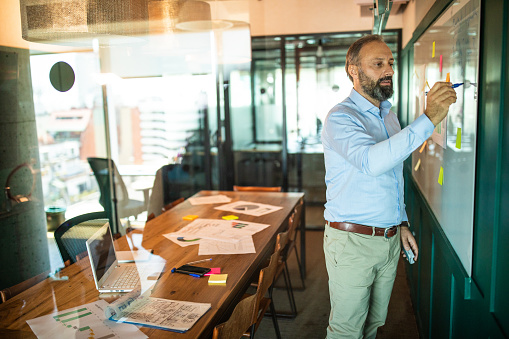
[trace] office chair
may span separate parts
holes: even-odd
[[[170,208],[175,206],[186,198],[190,197],[204,187],[198,182],[201,180],[190,172],[190,166],[179,164],[163,165],[161,168],[157,170],[148,205],[147,212],[148,215],[154,214],[155,218]]]
[[[83,257],[87,250],[86,247],[86,241],[106,223],[109,221],[108,215],[106,211],[101,211],[84,214],[70,219],[61,224],[54,232],[54,237],[64,263],[68,261],[68,259],[71,264],[76,262],[78,259]]]
[[[0,297],[2,303],[30,288],[34,286],[45,279],[49,276],[50,271],[48,270],[37,275],[22,282],[8,288],[6,288],[0,291]]]
[[[110,211],[111,207],[111,202],[115,196],[118,218],[125,218],[131,216],[136,216],[147,209],[147,201],[142,201],[130,199],[124,182],[114,162],[110,159],[113,175],[115,185],[113,185],[114,195],[110,190],[110,179],[108,165],[108,159],[104,158],[99,158],[89,157],[87,159],[93,171],[95,177],[98,183],[101,195],[99,201],[105,210],[106,211]]]

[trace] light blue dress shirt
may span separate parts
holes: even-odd
[[[408,220],[405,209],[404,196],[403,161],[433,133],[434,125],[424,113],[410,125],[402,130],[394,112],[390,111],[391,105],[388,101],[381,102],[380,108],[376,107],[353,88],[349,97],[332,108],[326,117],[322,134],[326,172],[325,179],[327,187],[324,217],[326,221],[349,222],[378,227],[390,227]]]

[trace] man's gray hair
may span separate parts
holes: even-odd
[[[353,79],[348,70],[350,65],[354,65],[358,66],[360,61],[359,55],[361,50],[363,46],[371,42],[375,41],[384,42],[382,35],[367,35],[360,38],[352,44],[349,48],[346,56],[346,60],[345,69],[347,74],[349,78],[353,84]]]

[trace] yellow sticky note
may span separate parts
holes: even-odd
[[[188,220],[191,221],[196,219],[200,216],[196,215],[187,215],[181,218],[184,220]]]
[[[226,285],[228,274],[213,274],[209,276],[208,284],[219,285]]]
[[[458,127],[457,130],[456,147],[456,148],[461,149],[461,128]]]
[[[427,80],[426,79],[426,84],[428,88],[428,89],[432,90],[431,89]]]
[[[447,73],[446,78],[445,82],[446,80],[446,82],[450,82],[450,73]]]
[[[234,220],[239,219],[239,217],[234,215],[226,215],[228,216],[223,216],[222,219],[227,220]]]
[[[427,144],[427,141],[425,141],[422,145],[419,151],[419,153],[422,153],[425,148]]]
[[[439,177],[438,179],[438,183],[441,185],[443,185],[444,174],[443,171],[443,167],[440,167]]]
[[[415,167],[414,168],[415,171],[418,171],[419,168],[421,163],[421,159],[418,159],[418,162],[417,162]]]
[[[433,41],[432,54],[432,58],[436,57],[435,56],[435,41]]]

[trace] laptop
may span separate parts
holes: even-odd
[[[119,264],[113,242],[111,231],[109,225],[107,221],[92,237],[87,240],[86,245],[97,290],[100,292],[129,292],[141,285],[140,276],[146,276],[146,270],[152,268],[149,266],[141,265],[133,263]]]

